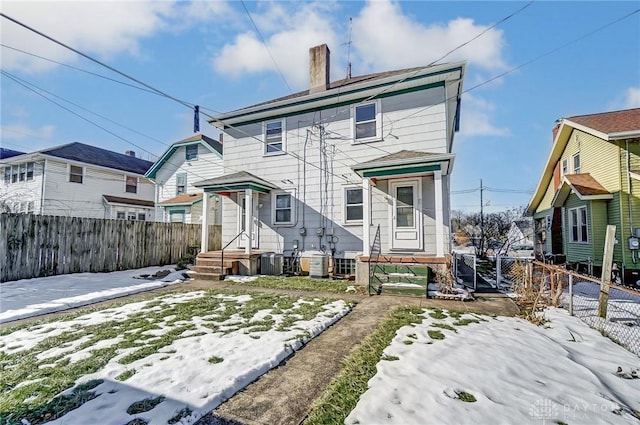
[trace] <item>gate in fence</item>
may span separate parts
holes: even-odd
[[[501,256],[496,256],[496,283],[497,289],[508,289],[513,288],[514,282],[518,282],[522,280],[524,276],[528,273],[528,269],[532,263],[532,259],[528,258]]]
[[[453,270],[456,281],[475,290],[477,289],[477,268],[476,255],[469,254],[453,253]]]

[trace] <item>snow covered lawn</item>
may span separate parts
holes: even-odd
[[[374,377],[369,382],[369,388],[360,398],[355,408],[346,419],[347,424],[590,424],[638,424],[638,419],[632,414],[640,415],[640,358],[604,337],[577,318],[560,309],[548,309],[545,317],[550,321],[543,327],[515,318],[462,314],[444,311],[424,310],[422,323],[400,328],[392,342],[385,350]]]
[[[31,422],[72,425],[99,424],[103,425],[191,423],[279,363],[309,340],[346,314],[350,308],[344,301],[261,294],[241,295],[216,291],[193,291],[162,296],[69,318],[0,332],[0,368],[3,374],[0,395],[0,416],[10,424],[20,424],[23,418]]]

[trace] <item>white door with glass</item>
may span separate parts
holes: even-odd
[[[259,205],[258,198],[258,193],[253,193],[253,212],[252,219],[253,217],[252,234],[252,248],[258,248],[259,227],[258,212]],[[239,203],[238,224],[238,232],[245,231],[246,221],[246,201],[244,192],[238,192]],[[245,248],[248,238],[247,234],[244,233],[237,239],[238,243],[237,248]]]
[[[391,231],[390,243],[391,249],[400,250],[418,250],[422,249],[422,219],[421,208],[420,185],[419,180],[405,180],[390,183],[390,190],[393,200],[390,211]]]

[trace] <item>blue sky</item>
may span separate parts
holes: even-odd
[[[461,131],[455,136],[454,151],[457,155],[452,181],[452,208],[470,211],[479,209],[479,192],[455,193],[478,187],[482,178],[485,187],[500,190],[484,192],[487,212],[525,205],[531,196],[526,191],[533,191],[551,146],[551,130],[556,119],[569,116],[640,107],[640,12],[600,30],[596,30],[639,9],[638,2],[440,2],[422,1],[400,2],[139,2],[49,2],[2,1],[2,12],[174,97],[199,106],[207,113],[227,112],[307,88],[309,47],[326,42],[331,50],[332,80],[345,77],[350,27],[352,75],[426,65],[515,12],[520,11],[464,47],[456,50],[443,61],[468,60],[463,99]],[[51,62],[52,60],[121,81],[133,83],[6,20],[0,18],[1,44],[1,96],[1,147],[27,151],[78,141],[121,152],[132,150],[147,160],[161,154],[169,144],[193,134],[193,111],[172,100]],[[16,83],[9,76],[57,96],[41,92],[65,107],[111,131],[112,135]],[[218,134],[202,117],[201,131],[214,138]],[[475,86],[524,64],[521,68],[480,87]],[[259,36],[244,7],[260,31]]]

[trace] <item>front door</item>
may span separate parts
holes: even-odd
[[[422,249],[422,221],[420,187],[419,180],[404,180],[400,181],[391,182],[390,186],[390,190],[393,200],[390,211],[391,231],[390,243],[391,249],[398,250],[418,250]]]
[[[253,217],[252,234],[252,248],[258,248],[259,236],[259,221],[258,216],[259,210],[259,202],[258,193],[253,193],[253,212],[252,219]],[[239,199],[238,224],[238,233],[245,230],[246,206],[246,200],[243,192],[239,192],[237,195]],[[243,248],[246,246],[248,238],[246,234],[242,234],[238,239],[238,248]]]

